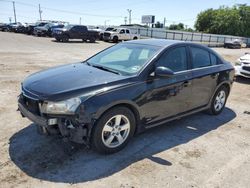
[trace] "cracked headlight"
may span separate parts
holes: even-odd
[[[40,109],[42,113],[51,114],[74,114],[77,108],[81,103],[81,99],[79,98],[70,98],[72,99],[67,99],[69,100],[55,102],[47,101],[42,104]]]

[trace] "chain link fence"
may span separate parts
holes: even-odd
[[[133,27],[129,27],[132,31],[133,32],[141,35],[141,38],[154,38],[167,39],[176,40],[191,41],[205,44],[211,47],[222,47],[226,41],[231,41],[236,39],[241,41],[246,44],[250,45],[250,38],[240,37],[235,36],[223,35],[210,34],[193,32],[177,31],[163,29],[157,28],[151,28]]]

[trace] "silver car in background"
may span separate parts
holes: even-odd
[[[248,78],[250,78],[250,52],[248,53],[249,52],[245,53],[245,55],[239,58],[238,61],[235,66],[235,76],[242,76]]]

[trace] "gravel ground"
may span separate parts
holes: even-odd
[[[147,131],[135,137],[126,149],[116,154],[105,156],[96,153],[81,146],[71,150],[59,139],[38,135],[34,125],[28,120],[21,117],[17,110],[17,97],[20,91],[20,82],[31,73],[57,65],[80,61],[113,44],[111,43],[98,42],[94,44],[84,43],[76,41],[67,43],[58,43],[49,38],[40,38],[18,34],[0,32],[0,39],[0,132],[0,187],[101,187],[214,187],[241,187],[249,187],[250,181],[250,80],[244,79],[237,79],[234,85],[225,110],[218,116],[210,116],[204,113],[199,113]],[[233,62],[250,49],[233,50],[217,48],[215,50],[229,61]]]

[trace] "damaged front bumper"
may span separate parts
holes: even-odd
[[[70,116],[56,115],[51,115],[41,114],[39,110],[39,102],[31,99],[24,96],[20,95],[18,102],[18,109],[23,117],[26,117],[37,125],[41,131],[38,132],[42,133],[41,132],[48,135],[52,135],[57,134],[62,136],[64,141],[65,140],[66,140],[78,143],[83,144],[89,145],[89,141],[90,129],[89,125],[79,121],[74,115]],[[32,106],[32,108],[29,107]]]

